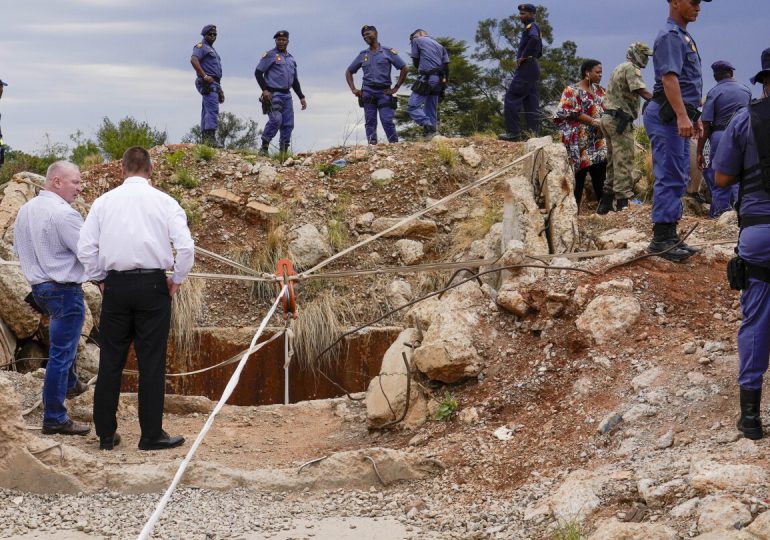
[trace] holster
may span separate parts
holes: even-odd
[[[430,85],[428,80],[424,78],[418,78],[412,86],[412,91],[419,95],[426,96],[430,95],[431,91]]]
[[[260,97],[259,100],[261,103],[262,113],[266,115],[270,114],[274,110],[272,100],[266,100],[262,98],[264,97]]]
[[[202,81],[201,84],[201,91],[202,95],[206,95],[210,94],[213,90],[211,84]]]
[[[377,105],[377,98],[373,96],[365,96],[363,95],[358,97],[358,100],[359,106],[363,108],[365,104],[376,105]]]
[[[746,289],[748,286],[748,267],[745,260],[738,256],[737,256],[730,259],[727,264],[727,278],[731,289],[740,291]]]
[[[616,110],[608,110],[605,112],[615,119],[616,130],[619,135],[621,135],[625,132],[629,125],[633,124],[633,117],[624,111],[615,109]]]
[[[38,312],[42,314],[47,314],[39,305],[36,301],[32,292],[29,292],[24,300],[33,310]]]
[[[660,106],[659,115],[659,120],[664,124],[670,124],[676,121],[676,114],[673,109],[665,94],[663,93],[653,95],[653,100],[657,102]],[[695,107],[688,104],[685,104],[686,111],[688,116],[693,123],[696,123],[700,118],[702,112]]]

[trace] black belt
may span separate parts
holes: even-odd
[[[272,93],[289,93],[290,89],[288,88],[281,88],[267,87],[267,90]]]
[[[443,74],[444,72],[442,68],[438,68],[428,71],[419,71],[419,74],[425,76],[429,76]]]
[[[364,83],[363,86],[367,88],[375,89],[380,90],[385,89],[389,89],[391,85],[387,84],[384,85],[380,84],[374,84]]]
[[[81,287],[82,283],[72,282],[63,282],[47,281],[40,284],[52,284],[63,287]]]
[[[108,275],[128,275],[151,274],[160,273],[165,274],[165,270],[161,269],[146,269],[142,268],[140,269],[134,269],[121,271],[113,270],[107,271]]]
[[[216,83],[220,83],[221,79],[221,77],[210,76]],[[204,79],[199,77],[199,78],[202,82],[203,80]]]
[[[711,131],[712,133],[726,130],[727,126],[727,124],[717,124],[711,126]]]

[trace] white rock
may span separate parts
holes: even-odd
[[[385,168],[375,170],[371,175],[371,181],[379,183],[383,182],[388,183],[394,178],[395,174],[393,170]]]
[[[690,483],[694,489],[706,493],[717,490],[734,490],[741,491],[752,485],[764,485],[767,481],[767,474],[763,468],[758,466],[745,464],[732,464],[720,463],[708,458],[693,461],[690,468]]]
[[[396,242],[396,249],[398,250],[399,256],[402,262],[407,265],[412,265],[421,261],[424,255],[424,247],[422,242],[408,239],[401,239]]]
[[[588,537],[589,540],[679,540],[679,536],[675,530],[665,525],[649,523],[621,523],[614,519],[606,520],[597,525],[595,532]]]
[[[519,317],[524,317],[530,312],[531,308],[519,291],[517,290],[518,285],[511,282],[505,282],[498,292],[496,300],[497,304],[503,308]]]
[[[309,268],[316,264],[325,258],[330,256],[332,252],[328,243],[315,226],[311,224],[306,224],[291,232],[292,239],[289,243],[289,249],[293,260],[296,266],[300,268]]]
[[[273,186],[276,182],[278,174],[276,169],[271,165],[267,164],[263,164],[258,171],[258,175],[257,182],[260,186],[269,187]]]
[[[412,289],[409,283],[400,279],[396,279],[389,284],[385,293],[385,297],[389,305],[393,308],[406,304],[412,299]]]
[[[731,494],[715,494],[707,497],[702,500],[699,508],[698,529],[701,533],[723,530],[733,530],[743,527],[751,522],[752,516],[748,508]]]
[[[632,297],[604,295],[592,300],[581,315],[577,318],[576,324],[579,330],[592,336],[597,344],[604,344],[614,337],[618,337],[638,320],[641,313],[641,307],[638,300]]]
[[[501,426],[494,431],[493,434],[496,438],[502,441],[507,441],[513,439],[513,431],[506,426]]]
[[[627,247],[629,243],[644,241],[648,235],[635,229],[610,229],[601,234],[596,241],[597,247],[603,250],[622,249]]]
[[[597,508],[601,502],[598,493],[608,478],[603,478],[599,474],[580,469],[572,472],[558,489],[549,497],[548,502],[555,519],[562,522],[567,522],[575,520],[581,522]]]
[[[614,289],[627,292],[633,292],[633,281],[629,278],[625,278],[621,279],[607,281],[601,283],[596,286],[596,290],[602,292]]]
[[[479,417],[478,410],[474,407],[470,407],[461,410],[458,415],[458,417],[463,423],[468,424],[473,424],[478,423]]]
[[[632,379],[632,385],[634,390],[638,392],[643,389],[649,388],[656,380],[663,371],[659,368],[652,368],[643,372]]]
[[[479,166],[481,162],[481,157],[475,149],[471,146],[459,148],[459,153],[463,161],[473,168],[475,168]]]

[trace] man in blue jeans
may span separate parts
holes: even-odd
[[[45,188],[39,195],[21,207],[16,219],[14,246],[20,261],[23,274],[32,287],[32,294],[40,309],[50,317],[50,347],[43,388],[44,412],[42,434],[86,435],[90,430],[90,425],[72,421],[63,400],[86,391],[86,386],[78,380],[75,368],[75,359],[85,315],[85,305],[81,285],[86,279],[86,272],[76,256],[79,236],[84,219],[71,206],[81,190],[81,178],[78,166],[63,160],[52,164],[47,170]]]

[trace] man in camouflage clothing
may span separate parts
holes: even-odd
[[[627,51],[627,61],[619,65],[611,75],[604,100],[605,113],[601,120],[601,125],[606,137],[608,152],[608,168],[603,195],[597,210],[597,214],[606,214],[612,210],[620,211],[628,205],[628,199],[633,196],[632,168],[634,161],[634,131],[633,122],[638,118],[640,101],[640,96],[648,102],[653,96],[647,88],[640,71],[646,66],[654,51],[647,45],[640,42],[634,42]]]

